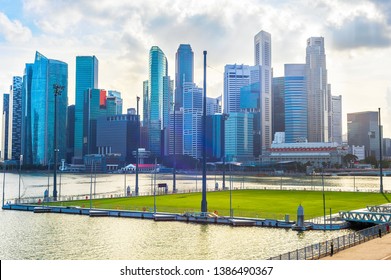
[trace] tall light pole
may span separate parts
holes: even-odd
[[[173,124],[173,128],[174,126],[173,133],[173,193],[176,193],[177,189],[176,191],[176,123],[175,102],[172,102],[174,112],[173,113],[173,119],[174,117]]]
[[[206,91],[206,61],[207,51],[203,51],[204,59],[204,80],[203,87],[204,91],[203,102],[203,123],[202,121],[203,129],[203,147],[202,151],[203,157],[203,169],[202,190],[201,212],[207,212],[206,185]]]
[[[6,162],[4,159],[3,164],[3,185],[2,200],[2,207],[4,207],[5,195],[5,182],[6,176],[5,178],[6,170]]]
[[[54,83],[53,87],[54,91],[54,109],[55,107],[54,114],[54,145],[53,143],[54,149],[54,165],[53,190],[53,200],[57,202],[57,163],[58,151],[59,151],[57,147],[57,96],[61,95],[62,90],[63,92],[64,87]]]
[[[21,197],[20,193],[21,187],[21,168],[23,159],[23,155],[20,155],[19,164],[19,192],[18,199],[18,203],[20,203],[20,199]]]
[[[222,187],[224,191],[225,189],[225,163],[226,159],[225,148],[225,123],[229,116],[229,114],[223,113],[222,116],[223,125],[222,142],[223,142],[222,147],[223,165],[223,180]]]
[[[380,155],[379,159],[380,177],[380,193],[383,193],[383,178],[382,161],[382,136],[381,125],[381,121],[380,108],[378,108],[379,128],[378,126],[379,132],[379,151]]]
[[[139,110],[139,102],[140,98],[141,97],[137,96],[137,121],[136,144],[136,174],[135,195],[138,196],[139,194],[138,178],[139,172],[139,147],[140,133],[140,129]]]

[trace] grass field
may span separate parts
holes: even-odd
[[[232,192],[232,207],[234,210],[234,216],[258,217],[263,218],[283,219],[285,214],[289,214],[292,218],[296,218],[297,207],[301,204],[304,208],[305,218],[308,219],[316,217],[323,216],[323,196],[322,192],[312,191],[294,191],[272,190],[236,190]],[[327,215],[330,215],[330,207],[333,214],[343,210],[352,210],[364,208],[368,205],[377,205],[391,202],[391,194],[368,193],[358,192],[325,192],[326,210]],[[201,193],[190,193],[186,194],[162,195],[156,196],[156,207],[158,212],[164,212],[181,213],[190,211],[193,212],[199,212],[201,203]],[[92,200],[92,208],[150,211],[153,211],[154,205],[154,196],[141,196],[137,197],[102,199]],[[212,212],[217,211],[219,215],[229,215],[230,203],[230,191],[207,192],[208,211]],[[52,203],[56,205],[90,207],[90,201],[88,200],[75,201]]]

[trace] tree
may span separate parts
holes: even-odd
[[[348,168],[351,168],[352,167],[352,163],[356,162],[358,159],[358,157],[356,155],[352,154],[347,154],[343,157],[343,161]]]

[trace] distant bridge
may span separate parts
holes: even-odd
[[[355,222],[368,223],[376,224],[391,223],[391,210],[387,213],[383,212],[374,212],[354,211],[350,212],[339,212],[341,219],[351,222]],[[381,206],[377,206],[375,207],[379,207]]]
[[[367,206],[368,211],[371,212],[390,213],[391,213],[391,206]]]

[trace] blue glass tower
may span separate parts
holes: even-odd
[[[25,69],[23,77],[22,102],[22,136],[21,134],[22,142],[22,146],[23,162],[26,164],[32,164],[33,160],[32,159],[32,139],[31,134],[32,136],[31,129],[31,93],[32,79],[34,64],[32,63],[26,63]]]
[[[90,89],[94,89],[98,88],[98,59],[94,56],[76,56],[76,78],[75,101],[75,129],[74,152],[74,158],[81,159],[83,155],[83,126],[84,120],[83,121],[84,112],[83,114],[84,102],[84,94],[85,90]]]
[[[180,44],[176,54],[175,77],[175,110],[179,111],[179,108],[183,107],[183,83],[186,82],[194,83],[194,54],[189,44]]]
[[[308,125],[307,116],[307,98],[305,74],[305,64],[285,64],[285,143],[291,143],[308,139],[307,130]]]
[[[3,125],[2,146],[2,158],[4,159],[8,159],[8,134],[9,114],[9,95],[8,93],[4,93],[3,96],[3,113],[2,117]]]
[[[168,68],[166,56],[160,48],[156,46],[153,46],[150,51],[149,58],[149,82],[148,86],[149,102],[149,148],[152,153],[156,156],[161,157],[161,132],[163,124],[163,77],[167,75],[167,68]]]
[[[31,92],[31,116],[32,158],[33,164],[41,164],[45,165],[49,163],[53,164],[54,160],[54,149],[53,145],[54,131],[54,97],[53,84],[64,86],[64,90],[57,98],[57,122],[58,141],[57,143],[59,151],[59,158],[65,158],[66,152],[66,124],[68,100],[67,94],[68,78],[68,65],[61,61],[49,59],[37,52],[35,58],[32,75]]]
[[[12,121],[9,126],[11,129],[10,134],[11,132],[11,145],[11,149],[9,149],[9,158],[12,159],[19,160],[22,150],[22,141],[21,137],[22,127],[22,77],[14,76],[13,79],[12,92],[11,90],[12,99],[11,103],[13,108],[9,108],[12,110],[12,115],[10,115],[10,121]]]

